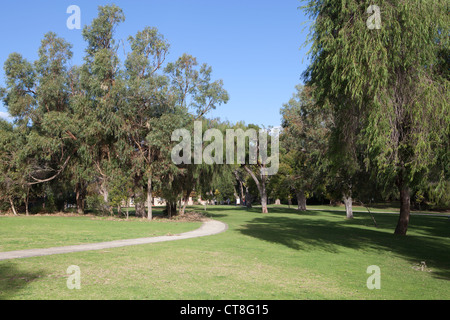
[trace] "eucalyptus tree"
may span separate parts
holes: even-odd
[[[410,189],[427,178],[430,169],[436,163],[439,146],[448,139],[446,129],[450,120],[448,80],[436,71],[440,63],[438,52],[448,48],[448,34],[449,18],[447,1],[381,0],[377,2],[378,10],[374,13],[371,1],[310,1],[304,8],[315,21],[311,28],[310,38],[312,45],[310,53],[311,63],[305,75],[308,84],[315,87],[315,100],[321,105],[330,106],[347,142],[353,133],[352,127],[356,125],[361,129],[356,139],[365,145],[366,165],[376,171],[378,176],[387,186],[396,185],[400,200],[400,214],[395,234],[406,235],[410,217]],[[371,24],[374,14],[378,21],[376,28]]]
[[[194,120],[201,120],[204,115],[221,105],[227,103],[229,99],[229,94],[223,87],[223,80],[212,81],[211,77],[212,73],[212,68],[208,64],[204,63],[199,66],[197,59],[191,55],[185,53],[174,62],[168,63],[165,70],[169,77],[171,82],[171,89],[177,100],[177,106],[185,109],[192,114]]]
[[[77,151],[77,129],[71,118],[73,114],[69,101],[71,93],[68,78],[69,70],[68,63],[72,56],[71,45],[54,33],[49,31],[44,37],[38,52],[39,59],[33,63],[29,62],[18,53],[12,53],[5,62],[4,67],[6,78],[6,88],[2,89],[3,101],[13,119],[15,135],[22,141],[14,160],[21,175],[18,179],[24,191],[23,199],[28,213],[28,203],[30,191],[37,188],[36,185],[55,180],[60,176]]]
[[[20,153],[26,142],[25,137],[18,132],[18,129],[13,127],[13,125],[2,119],[0,119],[0,201],[8,204],[14,215],[18,215],[17,203],[26,193],[24,189],[26,173],[22,171],[20,157]]]
[[[119,156],[117,143],[118,139],[118,134],[122,125],[122,115],[121,110],[125,100],[125,84],[120,72],[120,63],[117,52],[118,47],[114,38],[114,32],[119,23],[123,22],[125,18],[121,9],[114,5],[99,6],[97,16],[90,25],[85,26],[82,32],[83,37],[87,44],[86,53],[83,64],[80,69],[80,93],[72,100],[77,114],[77,123],[82,129],[83,144],[82,148],[85,159],[96,169],[100,182],[100,190],[106,204],[108,200],[108,181],[114,168],[118,166],[117,160]]]
[[[298,210],[305,211],[307,194],[312,194],[319,186],[324,184],[327,161],[326,156],[332,120],[330,113],[316,104],[313,98],[313,90],[311,87],[298,85],[292,98],[281,108],[283,130],[282,135],[282,142],[284,151],[283,156],[284,167],[282,171],[283,179],[283,185],[293,190],[296,194],[298,205]]]
[[[147,198],[147,218],[152,220],[152,204],[153,200],[152,191],[152,183],[154,162],[158,161],[158,151],[153,144],[146,137],[154,131],[152,127],[155,119],[163,120],[161,116],[174,110],[172,99],[168,91],[168,81],[166,76],[161,73],[169,48],[169,44],[156,28],[147,27],[143,30],[138,32],[134,37],[130,36],[129,41],[132,49],[125,62],[125,75],[127,87],[127,102],[123,109],[124,124],[122,128],[123,138],[128,140],[130,149],[129,158],[132,164],[132,170],[138,184],[141,177],[146,180]]]
[[[14,120],[13,129],[5,127],[2,133],[6,137],[15,132],[22,147],[17,147],[17,154],[8,153],[1,155],[10,160],[14,167],[2,167],[7,174],[19,169],[22,175],[9,175],[7,180],[16,185],[22,185],[25,193],[35,186],[61,178],[69,180],[75,192],[78,211],[82,213],[84,209],[84,201],[89,185],[97,183],[106,205],[109,201],[109,189],[114,189],[114,202],[130,190],[117,188],[125,173],[134,183],[134,193],[142,198],[147,190],[147,218],[152,219],[152,191],[159,188],[172,200],[195,186],[196,182],[186,179],[187,174],[197,179],[211,168],[200,167],[184,168],[178,167],[170,161],[171,133],[177,129],[193,126],[194,120],[201,120],[211,110],[227,102],[229,98],[221,80],[212,81],[212,68],[206,64],[199,65],[195,57],[185,54],[175,62],[164,65],[169,45],[157,29],[148,27],[129,38],[131,50],[122,67],[117,51],[119,47],[114,37],[116,28],[125,18],[122,10],[115,5],[99,6],[97,17],[83,29],[82,35],[87,44],[83,65],[69,68],[68,64],[72,56],[71,45],[52,32],[46,34],[39,49],[39,59],[33,64],[17,53],[11,54],[5,63],[6,87],[1,89],[1,98]]]

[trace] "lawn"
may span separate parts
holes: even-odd
[[[94,216],[49,216],[21,216],[17,217],[7,216],[0,216],[0,252],[28,249],[37,248],[43,248],[118,240],[161,236],[169,234],[176,234],[193,230],[201,226],[201,222],[187,223],[166,220],[161,219],[150,222],[145,219],[130,218],[129,220],[118,218]]]
[[[328,209],[301,212],[285,207],[270,207],[270,214],[260,214],[258,208],[248,210],[232,206],[209,206],[206,211],[209,216],[229,224],[227,232],[213,236],[179,241],[87,252],[4,261],[0,261],[0,298],[5,299],[235,299],[297,300],[302,299],[450,299],[450,220],[445,217],[412,216],[408,236],[400,237],[393,235],[398,216],[384,213],[374,213],[379,228],[374,227],[371,217],[366,213],[355,213],[355,220],[345,220],[345,213]],[[66,270],[69,265],[78,265],[81,271],[81,290],[69,290],[66,285],[67,276]],[[381,274],[381,290],[369,290],[365,284],[369,275],[365,270],[372,265],[380,266]],[[103,223],[117,223],[126,228],[139,228],[140,224],[152,226],[152,222],[125,226],[129,222],[116,222],[107,220]],[[106,226],[104,232],[96,238],[101,240],[109,237]],[[82,220],[73,220],[72,225],[88,222]],[[51,223],[40,231],[45,234]],[[33,233],[40,233],[36,225]],[[141,230],[141,235],[152,231]],[[420,267],[421,262],[425,262],[425,267]]]

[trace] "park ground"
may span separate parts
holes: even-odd
[[[198,299],[217,300],[227,299],[246,300],[322,300],[329,299],[346,300],[389,299],[450,300],[450,218],[437,215],[412,215],[407,237],[393,235],[398,216],[379,210],[372,210],[377,226],[367,211],[355,212],[354,220],[347,220],[341,208],[322,206],[303,212],[284,206],[269,206],[269,214],[261,214],[258,206],[250,210],[233,206],[192,207],[188,211],[202,212],[210,218],[225,222],[229,226],[227,231],[217,235],[178,241],[58,255],[0,261],[0,299],[24,300],[99,299],[115,300],[119,299],[184,300]],[[92,216],[0,216],[0,251],[40,248],[134,238],[176,234],[196,229],[201,225],[201,221],[190,221],[157,219],[151,222],[135,218],[126,219]],[[80,267],[81,289],[67,289],[67,268],[72,265]],[[367,267],[376,265],[380,270],[380,289],[370,290],[367,286]]]

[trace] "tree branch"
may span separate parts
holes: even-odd
[[[35,178],[30,173],[30,177],[36,182],[28,182],[27,185],[29,186],[42,183],[48,182],[58,177],[66,167],[70,160],[72,155],[68,157],[63,165],[57,173],[53,176],[49,178],[43,180]]]

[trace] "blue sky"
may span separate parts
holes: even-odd
[[[0,86],[4,85],[3,65],[9,54],[17,51],[30,61],[37,60],[37,52],[44,34],[49,31],[54,31],[73,45],[74,56],[71,62],[75,66],[82,63],[85,47],[80,30],[68,30],[66,22],[70,15],[66,13],[67,8],[73,4],[80,6],[82,27],[88,24],[97,16],[97,6],[114,3],[123,9],[126,19],[117,29],[116,38],[125,40],[146,26],[157,27],[171,45],[170,55],[166,61],[174,61],[185,52],[197,57],[199,63],[208,63],[213,69],[213,79],[223,79],[225,89],[230,93],[230,102],[207,115],[235,122],[242,120],[246,122],[267,126],[277,126],[281,123],[280,107],[291,98],[297,84],[301,83],[301,76],[308,62],[306,55],[309,48],[302,48],[308,32],[303,24],[307,20],[301,10],[297,9],[302,3],[297,0],[120,0],[113,1],[87,0],[43,0],[39,1],[24,0],[20,1],[2,1],[0,13],[0,25],[2,44],[0,48]],[[0,101],[0,116],[6,111]]]

